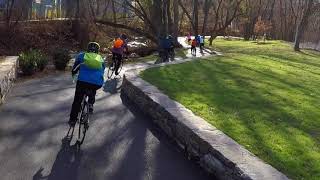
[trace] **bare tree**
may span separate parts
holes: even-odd
[[[242,5],[243,0],[219,0],[213,5],[214,17],[214,25],[210,30],[210,34],[211,36],[209,40],[210,45],[212,45],[213,40],[220,34],[225,32],[226,30],[235,19],[236,18],[241,15],[240,9],[241,3]]]
[[[214,0],[205,0],[203,8],[203,12],[204,16],[203,19],[202,34],[206,34],[207,26],[208,23],[206,22],[208,22],[209,14],[213,1]]]
[[[295,51],[299,51],[300,49],[300,45],[301,37],[302,37],[305,30],[309,22],[309,17],[312,15],[313,9],[312,9],[314,5],[314,0],[308,0],[307,7],[303,13],[303,16],[300,22],[297,27],[295,39],[294,49]]]
[[[27,16],[26,14],[28,14],[27,12],[30,7],[30,0],[24,0],[20,1],[12,0],[4,0],[4,6],[3,19],[5,23],[6,30],[9,32],[14,32],[14,31],[20,20],[22,20],[22,19],[24,15]]]

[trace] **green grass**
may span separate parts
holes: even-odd
[[[294,52],[289,44],[279,41],[269,41],[265,44],[259,44],[237,40],[229,41],[219,39],[214,42],[214,48],[223,52],[223,56],[208,58],[204,60],[146,70],[141,74],[142,78],[155,85],[173,99],[178,101],[241,144],[262,159],[293,179],[319,179],[320,173],[320,53],[313,51]]]
[[[181,48],[179,49],[175,49],[175,55],[176,57],[187,58],[187,52],[188,50]]]

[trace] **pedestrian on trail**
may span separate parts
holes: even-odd
[[[189,44],[191,40],[191,33],[188,33],[187,38]]]
[[[197,43],[196,39],[193,39],[191,43],[191,54],[195,56],[196,54],[196,49]]]
[[[198,35],[195,37],[197,44],[198,47],[200,44],[200,35]]]
[[[199,36],[200,48],[201,51],[203,51],[204,47],[204,36]]]
[[[172,46],[172,38],[170,38],[167,36],[161,36],[160,39],[160,45],[159,56],[162,58],[163,62],[167,62],[168,61],[169,53],[170,50]]]

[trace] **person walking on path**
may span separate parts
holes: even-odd
[[[188,33],[187,38],[189,44],[191,40],[191,33]]]
[[[191,54],[195,56],[196,56],[196,49],[197,43],[196,39],[193,39],[191,43]]]
[[[199,36],[200,48],[201,53],[203,53],[204,45],[204,36]]]
[[[195,37],[197,44],[198,47],[200,44],[200,35],[198,35]]]

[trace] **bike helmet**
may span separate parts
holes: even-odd
[[[123,43],[124,43],[122,39],[120,38],[119,38],[115,40],[114,43],[114,48],[118,48],[122,47]]]
[[[170,35],[168,35],[168,39],[172,39],[172,36]]]
[[[87,46],[89,52],[91,52],[98,53],[100,49],[100,45],[96,42],[89,42],[88,44],[88,48]]]
[[[120,37],[122,40],[126,40],[127,39],[127,35],[125,34],[121,34]]]

